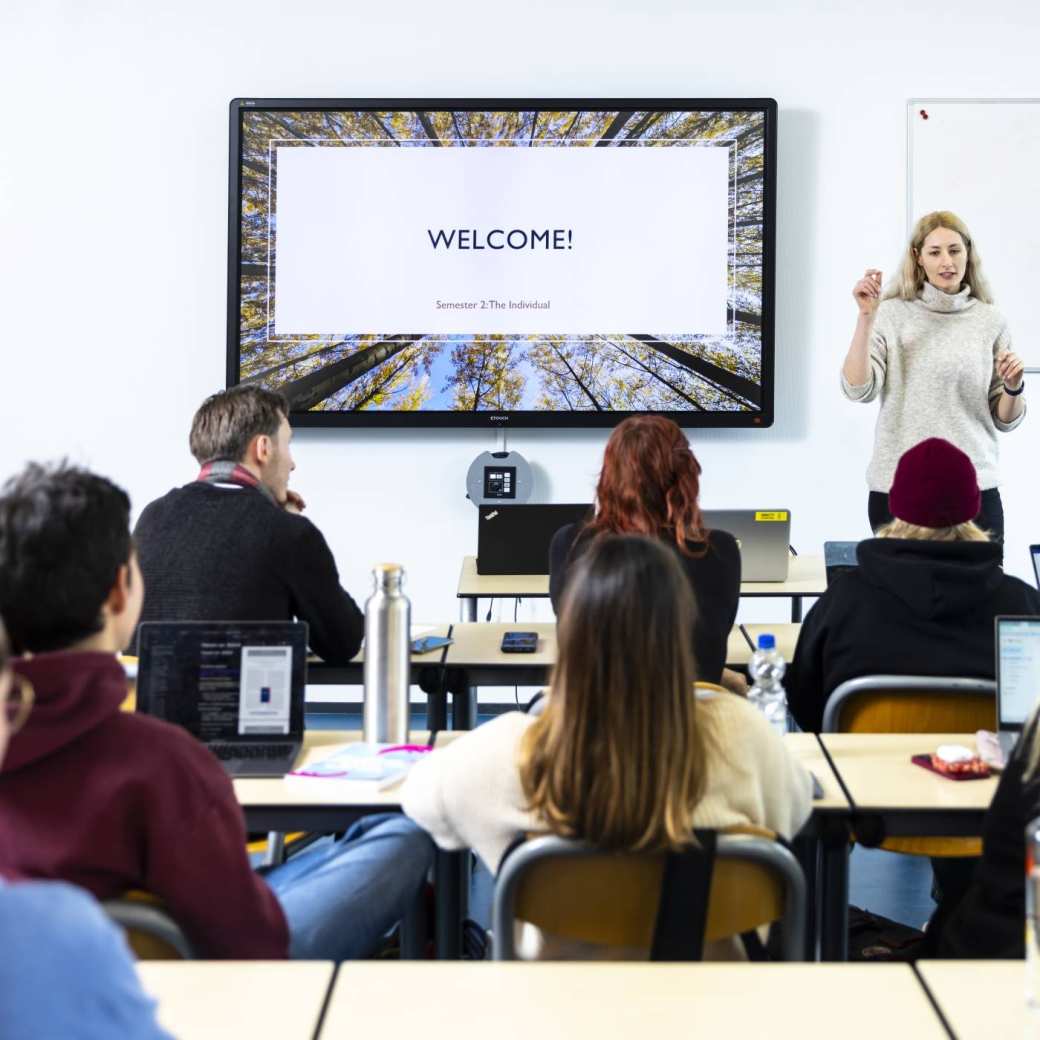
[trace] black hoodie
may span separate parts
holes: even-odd
[[[869,539],[857,546],[858,569],[838,578],[807,614],[785,682],[790,710],[803,730],[819,732],[827,696],[847,679],[873,674],[890,674],[994,678],[995,670],[993,617],[1002,614],[1040,614],[1040,594],[1030,586],[1002,571],[1000,546],[986,542],[949,542],[891,539]]]

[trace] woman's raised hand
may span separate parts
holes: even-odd
[[[854,286],[853,295],[861,315],[872,315],[876,312],[880,299],[881,293],[882,271],[875,269],[868,269],[863,276]]]

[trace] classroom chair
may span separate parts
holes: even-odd
[[[967,733],[996,728],[996,682],[977,678],[874,675],[849,680],[839,685],[829,696],[824,711],[821,732],[876,733]],[[896,852],[933,857],[972,857],[981,855],[981,838],[886,838],[879,847]]]
[[[546,835],[526,841],[508,854],[497,878],[493,904],[493,951],[495,960],[519,960],[515,924],[525,921],[558,938],[652,952],[666,866],[666,854],[604,852],[579,841]],[[740,828],[751,833],[718,833],[703,935],[705,943],[738,936],[778,920],[782,921],[782,957],[792,961],[804,959],[807,900],[804,873],[794,856],[771,832],[758,828]]]
[[[130,948],[138,960],[157,960],[196,959],[196,953],[186,935],[165,909],[161,901],[148,893],[140,891],[129,891],[122,897],[103,901],[102,907],[111,920],[125,931]]]

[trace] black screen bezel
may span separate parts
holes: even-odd
[[[406,99],[297,99],[235,98],[230,104],[226,387],[240,382],[240,277],[241,185],[240,174],[241,114],[248,110],[300,110],[333,111],[341,109],[426,111],[445,110],[467,111],[596,110],[635,109],[641,111],[762,111],[764,118],[764,177],[763,222],[761,406],[756,412],[699,412],[691,410],[654,412],[539,411],[467,412],[450,410],[422,411],[293,411],[289,418],[294,427],[341,428],[420,428],[443,427],[468,428],[610,428],[631,415],[660,414],[687,428],[768,428],[774,423],[776,192],[778,105],[773,98],[731,99],[590,98],[456,99],[434,98]]]

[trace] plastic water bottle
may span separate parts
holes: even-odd
[[[1026,967],[1025,994],[1027,1006],[1040,1013],[1040,926],[1040,852],[1040,817],[1032,820],[1026,827],[1025,842],[1025,862],[1026,918],[1025,925]]]
[[[410,643],[410,604],[402,589],[404,570],[398,563],[376,564],[373,571],[374,591],[365,604],[365,637],[363,675],[364,689],[363,733],[366,743],[407,743],[409,731]]]
[[[763,633],[758,636],[757,648],[751,656],[748,669],[752,684],[748,692],[748,701],[761,711],[774,730],[781,735],[788,731],[786,694],[781,681],[787,665],[776,648],[774,635]]]

